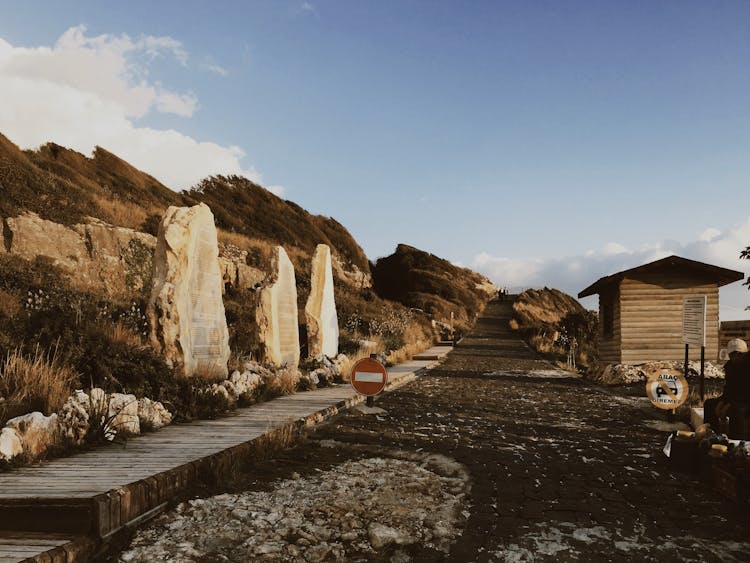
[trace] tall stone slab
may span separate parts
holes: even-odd
[[[297,367],[300,359],[300,348],[298,326],[297,294],[294,268],[285,250],[280,245],[274,254],[272,269],[275,275],[274,282],[261,290],[260,305],[256,317],[261,342],[264,348],[266,361],[278,366],[286,365],[290,367]]]
[[[330,247],[320,243],[316,248],[312,262],[311,289],[305,308],[309,355],[313,357],[324,354],[330,358],[338,356],[338,346],[339,330],[335,299]]]
[[[222,276],[219,268],[217,236],[213,214],[206,204],[190,207],[169,207],[160,225],[154,257],[153,285],[148,310],[151,327],[151,343],[179,373],[188,376],[198,374],[227,375],[227,363],[230,355],[229,338],[222,296]]]

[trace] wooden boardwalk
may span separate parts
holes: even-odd
[[[289,433],[313,426],[362,401],[349,385],[340,385],[282,397],[235,411],[218,420],[172,425],[155,432],[131,438],[125,444],[112,444],[90,451],[0,473],[0,563],[25,560],[62,562],[81,561],[81,538],[105,540],[122,529],[132,526],[162,510],[168,502],[197,483],[231,474],[242,460],[251,456],[258,439],[274,432]],[[389,388],[400,386],[413,379],[419,371],[435,363],[428,360],[415,360],[389,369]]]

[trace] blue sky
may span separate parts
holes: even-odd
[[[554,285],[574,294],[600,276],[674,252],[736,269],[748,269],[736,256],[750,241],[750,206],[744,204],[750,179],[750,1],[538,2],[317,1],[261,2],[68,2],[0,1],[0,37],[15,63],[16,90],[1,100],[15,108],[0,114],[0,131],[25,147],[52,139],[86,152],[97,143],[106,146],[178,189],[211,171],[243,172],[313,212],[333,216],[349,228],[371,259],[388,254],[402,241],[482,271],[502,285]],[[71,87],[97,108],[72,134],[70,123],[53,112],[35,123],[32,103],[69,115],[78,104]],[[62,98],[49,84],[67,80],[22,56],[38,56],[46,46],[71,69]],[[722,318],[740,318],[750,295],[738,284],[723,302]],[[181,159],[178,146],[159,148],[175,135],[153,133],[174,130],[193,153]],[[41,79],[50,98],[24,96],[24,88]],[[108,76],[104,65],[113,51],[122,63],[118,76]],[[87,63],[85,50],[95,50],[99,58]],[[105,77],[89,85],[86,73]]]

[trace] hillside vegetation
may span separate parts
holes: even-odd
[[[417,249],[400,244],[394,256],[377,261],[377,281],[373,288],[370,264],[364,252],[345,227],[332,218],[315,215],[239,176],[214,176],[205,179],[189,190],[178,193],[99,146],[90,157],[53,143],[25,152],[0,134],[0,215],[4,219],[6,251],[0,258],[0,356],[14,358],[14,365],[24,365],[23,358],[42,366],[48,359],[48,380],[39,379],[41,391],[25,395],[0,376],[0,423],[33,407],[50,414],[73,388],[103,387],[107,392],[126,392],[163,401],[181,417],[202,416],[196,390],[212,382],[181,381],[147,343],[149,328],[145,314],[148,286],[126,285],[125,295],[102,291],[100,275],[82,276],[82,260],[125,261],[129,272],[146,273],[152,268],[153,238],[128,246],[126,255],[103,255],[110,225],[154,235],[168,205],[189,206],[204,202],[212,209],[217,224],[221,258],[239,260],[259,273],[261,282],[226,286],[224,300],[233,358],[229,367],[233,369],[247,359],[259,359],[259,341],[254,317],[264,276],[270,276],[270,258],[277,244],[284,247],[295,265],[303,358],[306,340],[303,309],[310,290],[311,258],[317,243],[331,246],[341,351],[355,356],[375,347],[395,362],[429,345],[437,333],[434,321],[448,323],[452,312],[457,326],[467,327],[491,295],[494,288],[484,277]],[[64,384],[52,392],[44,385],[62,373]],[[31,211],[42,218],[24,223],[15,219]],[[36,225],[35,238],[26,237],[23,225]],[[91,238],[87,229],[98,220],[96,232],[100,239]],[[79,241],[74,253],[64,240]],[[12,381],[24,381],[23,373]]]
[[[453,326],[460,331],[465,330],[483,308],[488,300],[495,295],[497,291],[493,284],[484,277],[468,269],[456,266],[448,261],[434,255],[404,244],[399,244],[394,254],[378,259],[372,270],[375,291],[383,297],[423,311],[432,318],[447,324],[451,322],[451,312],[453,316]]]
[[[596,314],[585,309],[575,298],[558,290],[545,287],[539,290],[529,289],[518,296],[513,305],[514,317],[511,324],[532,347],[553,361],[566,362],[571,345],[575,339],[573,347],[577,366],[584,371],[595,362],[597,355],[598,319]]]

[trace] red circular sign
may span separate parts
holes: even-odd
[[[357,361],[351,369],[350,377],[350,381],[355,390],[362,395],[373,396],[383,391],[387,383],[388,378],[385,366],[380,362],[371,358],[364,358]]]

